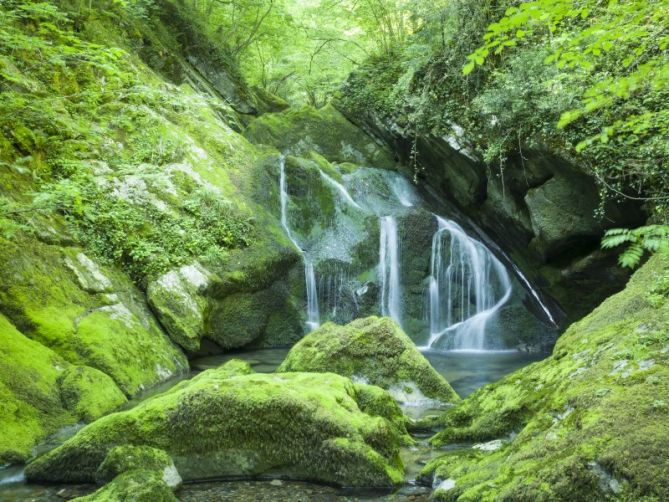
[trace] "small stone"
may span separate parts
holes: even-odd
[[[481,451],[495,451],[499,449],[503,446],[503,442],[500,438],[496,440],[494,440],[484,443],[476,444],[472,446],[473,449],[477,449]]]

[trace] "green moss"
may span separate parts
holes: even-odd
[[[69,250],[64,251],[58,246],[45,244],[21,235],[12,242],[0,240],[0,282],[9,286],[0,290],[0,307],[24,334],[50,348],[70,363],[94,367],[110,376],[128,396],[182,371],[187,365],[185,358],[170,342],[147,312],[142,296],[126,277],[111,269],[101,267],[87,257],[83,262],[88,266],[87,275],[98,275],[106,293],[92,293],[83,289],[100,289],[73,267],[72,259],[82,252]]]
[[[332,106],[328,105],[320,109],[305,107],[301,109],[290,109],[282,113],[264,114],[249,125],[244,134],[254,143],[267,144],[294,155],[306,154],[313,150],[332,162],[349,162],[362,165],[386,168],[392,168],[395,164],[390,153],[352,124]]]
[[[180,372],[184,367],[183,356],[168,342],[163,334],[157,331],[148,331],[122,306],[117,305],[95,311],[81,320],[78,327],[76,340],[82,344],[78,349],[88,364],[109,374],[126,394],[133,395]]]
[[[429,363],[416,348],[414,344],[395,322],[388,318],[369,317],[356,320],[345,326],[327,323],[306,336],[293,347],[279,368],[279,372],[301,371],[332,372],[351,377],[358,377],[383,388],[401,390],[408,385],[428,397],[450,402],[459,401],[458,397],[445,379],[434,370]]]
[[[72,366],[50,349],[24,336],[0,313],[0,394],[3,405],[0,409],[0,429],[4,432],[0,437],[0,463],[26,460],[30,455],[33,447],[47,436],[62,427],[80,420],[92,420],[110,411],[124,402],[125,398],[113,381],[106,375],[92,368]]]
[[[122,474],[117,477],[107,485],[90,495],[74,499],[76,502],[177,502],[178,500],[173,493],[169,486],[164,482],[160,473],[151,470],[137,469]]]
[[[131,446],[126,445],[115,447],[111,449],[98,469],[96,473],[96,482],[100,484],[104,484],[112,480],[121,474],[138,469],[154,471],[162,474],[166,469],[170,470],[174,468],[172,460],[168,454],[161,450],[144,446]]]
[[[76,420],[61,405],[57,381],[66,364],[63,360],[50,350],[22,335],[4,316],[0,315],[0,336],[2,340],[0,347],[0,398],[2,402],[0,409],[0,428],[3,432],[0,436],[0,463],[24,460],[30,455],[32,447],[49,433],[66,424]]]
[[[83,366],[72,366],[65,370],[59,380],[61,392],[61,398],[65,407],[82,420],[88,422],[92,421],[124,404],[127,400],[123,393],[108,375],[94,368]]]
[[[400,442],[407,431],[400,431],[399,426],[380,416],[374,416],[359,410],[356,387],[347,379],[338,375],[297,373],[279,375],[257,374],[231,376],[226,365],[218,370],[209,370],[191,381],[182,383],[171,390],[141,403],[133,409],[104,417],[85,428],[60,447],[38,458],[26,468],[30,480],[90,482],[112,446],[143,445],[165,450],[173,459],[182,477],[186,480],[220,476],[258,475],[268,471],[345,485],[362,486],[390,486],[401,482],[403,477],[398,455]]]
[[[455,442],[506,439],[506,443],[499,451],[443,456],[426,467],[424,475],[455,480],[455,487],[435,492],[439,500],[638,500],[657,501],[669,498],[669,471],[666,429],[669,412],[663,404],[669,401],[669,302],[657,300],[656,288],[669,269],[669,255],[660,252],[635,274],[624,291],[610,298],[581,321],[571,326],[559,340],[551,357],[512,374],[501,381],[481,389],[444,415],[442,425],[446,428],[432,439],[433,444],[442,445]]]

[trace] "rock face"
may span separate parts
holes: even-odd
[[[307,335],[291,349],[285,360],[278,369],[279,372],[305,371],[312,372],[331,372],[368,382],[393,392],[415,394],[416,400],[426,397],[449,402],[459,401],[459,397],[444,378],[435,370],[418,350],[413,342],[391,318],[368,317],[363,319],[358,319],[345,326],[328,323]]]
[[[129,396],[184,371],[188,364],[181,352],[171,343],[152,316],[139,290],[132,284],[127,276],[101,266],[80,250],[42,243],[33,239],[17,238],[12,241],[0,240],[0,281],[4,286],[0,292],[0,309],[24,335],[49,348],[71,364],[91,366],[110,376],[121,390]]]
[[[438,500],[461,501],[494,499],[503,500],[665,500],[669,498],[669,446],[666,441],[669,416],[669,344],[669,254],[656,254],[633,276],[625,290],[608,299],[584,319],[572,325],[559,340],[551,357],[514,373],[497,383],[484,387],[445,414],[442,421],[444,429],[431,440],[436,445],[474,441],[486,443],[468,452],[459,451],[432,461],[423,472],[425,477],[441,484],[436,493]]]
[[[381,146],[349,121],[333,107],[328,105],[318,110],[311,107],[305,107],[301,109],[291,109],[281,113],[269,114],[262,116],[251,123],[244,133],[251,142],[271,145],[286,153],[297,156],[314,151],[333,162],[341,163],[348,162],[358,165],[392,168],[395,162],[388,150]]]
[[[391,486],[403,482],[402,465],[398,455],[400,442],[408,440],[399,409],[390,396],[375,387],[354,384],[347,378],[333,374],[247,374],[248,366],[233,363],[216,370],[209,370],[165,393],[147,400],[130,410],[106,416],[83,429],[60,447],[38,458],[27,467],[27,477],[33,481],[92,482],[113,448],[125,445],[147,446],[162,449],[170,455],[184,480],[232,476],[253,476],[269,472],[352,486]]]

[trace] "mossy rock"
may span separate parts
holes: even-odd
[[[298,109],[290,109],[281,113],[267,113],[250,123],[244,134],[252,143],[271,145],[291,155],[303,155],[313,150],[333,162],[341,163],[348,162],[360,165],[388,168],[393,168],[395,163],[391,153],[377,143],[369,136],[351,123],[330,104],[320,109],[305,107]]]
[[[327,323],[306,336],[293,347],[277,371],[282,372],[300,371],[323,372],[331,372],[364,380],[374,385],[403,394],[410,388],[418,401],[422,396],[454,403],[460,399],[449,384],[430,364],[418,350],[413,342],[391,318],[368,317],[363,319],[358,319],[344,326]]]
[[[166,273],[150,283],[147,289],[147,298],[153,310],[172,340],[187,351],[194,352],[199,349],[202,336],[204,335],[204,327],[208,302],[203,293],[211,281],[211,274],[197,262]]]
[[[0,410],[0,464],[26,460],[31,454],[32,448],[50,434],[62,427],[83,420],[92,420],[114,409],[126,401],[125,397],[109,376],[89,367],[73,366],[50,349],[24,336],[0,313],[0,400],[2,404]]]
[[[170,455],[184,480],[218,477],[257,476],[266,473],[353,486],[393,486],[403,482],[403,472],[399,452],[400,443],[407,441],[406,431],[401,429],[391,405],[365,405],[365,411],[361,410],[357,400],[368,404],[370,391],[339,375],[299,373],[283,374],[252,374],[231,376],[226,366],[207,371],[190,381],[181,383],[171,390],[147,400],[130,410],[109,415],[86,427],[61,446],[38,458],[27,466],[26,475],[31,481],[65,482],[92,482],[111,448],[124,445],[148,446],[164,450]],[[392,412],[389,416],[375,415],[388,410]]]
[[[170,456],[162,450],[144,446],[123,445],[112,448],[96,472],[96,482],[100,484],[108,483],[121,474],[140,469],[160,473],[164,482],[173,490],[177,489],[181,484],[182,480]]]
[[[45,244],[21,234],[10,241],[0,239],[0,283],[4,286],[0,291],[0,308],[23,334],[49,348],[72,364],[93,367],[109,375],[128,397],[186,370],[187,362],[183,354],[170,342],[149,311],[142,294],[125,275],[112,268],[103,267],[79,250]]]
[[[657,501],[669,499],[669,444],[667,440],[667,424],[669,420],[669,322],[669,253],[657,253],[634,275],[624,291],[606,300],[588,316],[571,326],[558,341],[551,357],[515,372],[499,382],[482,388],[445,414],[441,420],[444,429],[431,440],[437,446],[472,441],[503,440],[498,450],[449,454],[430,463],[423,473],[427,479],[450,480],[435,492],[438,500],[530,500],[549,501],[594,500],[636,500]]]
[[[177,502],[178,500],[170,488],[163,479],[161,473],[152,470],[140,469],[136,469],[122,474],[118,476],[112,481],[100,489],[90,495],[73,499],[73,501],[80,502]]]
[[[242,292],[233,294],[221,299],[213,300],[207,326],[206,337],[225,349],[242,347],[262,338],[271,344],[281,340],[294,341],[300,338],[303,331],[296,311],[298,306],[291,303],[290,293],[283,281],[279,281],[267,289],[255,292]],[[277,329],[286,330],[278,333]]]
[[[69,366],[59,378],[62,401],[65,407],[83,421],[90,422],[119,407],[127,401],[123,393],[108,375],[94,368],[83,366]]]

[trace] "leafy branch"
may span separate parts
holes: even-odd
[[[602,241],[602,248],[609,249],[623,245],[627,246],[620,256],[618,261],[621,266],[628,268],[635,268],[640,262],[646,252],[654,253],[662,249],[669,249],[669,225],[649,225],[633,229],[616,228],[607,231]]]

